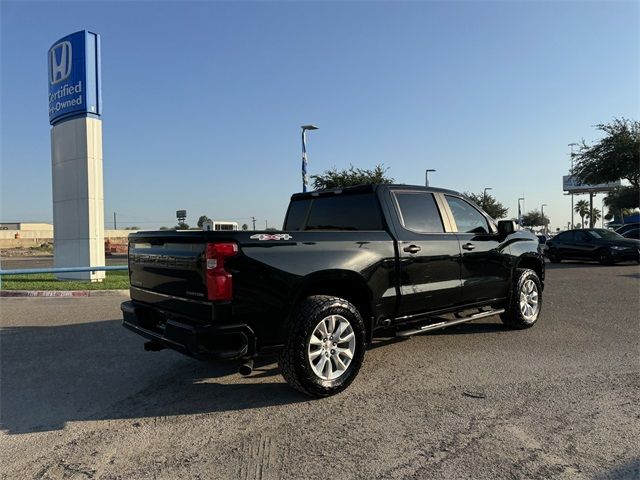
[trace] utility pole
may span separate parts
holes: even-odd
[[[252,216],[251,218],[252,220],[252,224],[253,226],[252,228],[255,232],[256,227],[255,229],[256,220],[255,217]]]
[[[114,210],[113,215],[113,220],[114,226],[114,230],[117,230],[116,213]]]
[[[486,187],[485,189],[484,187],[483,198],[483,203],[482,207],[486,212],[486,208],[487,192],[488,190],[492,190],[492,188],[490,187]]]
[[[268,228],[268,222],[269,221],[265,220],[265,230],[269,229]]]
[[[542,204],[541,207],[541,213],[543,224],[543,232],[546,236],[548,230],[547,227],[547,223],[545,222],[544,211],[544,207],[548,205],[546,204]]]
[[[429,180],[428,176],[429,172],[436,172],[436,170],[434,169],[426,169],[425,172],[425,186],[428,187],[429,185]]]
[[[521,229],[522,227],[522,221],[524,206],[524,196],[519,198],[518,199],[518,224]],[[520,202],[522,199],[522,206],[521,208]]]
[[[570,156],[571,160],[571,165],[570,176],[573,176],[574,162],[574,155],[573,148],[574,146],[578,146],[578,143],[573,142],[573,143],[568,144],[571,150]],[[571,229],[575,228],[574,227],[574,196],[572,192],[571,194]]]

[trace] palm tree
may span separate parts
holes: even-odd
[[[590,206],[588,201],[586,200],[580,200],[576,202],[574,210],[581,218],[581,227],[584,228],[584,217],[588,215],[589,214]]]
[[[599,209],[595,208],[593,209],[593,213],[590,220],[592,221],[589,223],[595,227],[597,221],[601,219],[602,217],[601,212]]]

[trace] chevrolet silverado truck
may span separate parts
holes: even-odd
[[[443,189],[402,185],[367,185],[293,194],[281,231],[177,231],[139,232],[129,235],[130,301],[122,303],[123,325],[147,339],[145,350],[173,349],[198,359],[241,359],[240,373],[250,374],[255,356],[278,352],[280,371],[291,386],[310,396],[323,397],[343,391],[354,380],[363,362],[367,347],[378,334],[406,337],[498,314],[508,328],[523,329],[533,326],[540,316],[545,268],[535,235],[516,230],[514,221],[495,221],[460,193]]]

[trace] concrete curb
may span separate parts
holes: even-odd
[[[57,290],[40,291],[14,290],[4,290],[0,291],[0,298],[33,297],[60,298],[91,297],[116,296],[129,296],[129,289],[116,289],[114,290],[75,290],[71,291]]]

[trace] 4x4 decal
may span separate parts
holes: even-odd
[[[293,238],[291,235],[287,234],[256,234],[249,237],[251,239],[256,239],[260,241],[271,240],[289,240]]]

